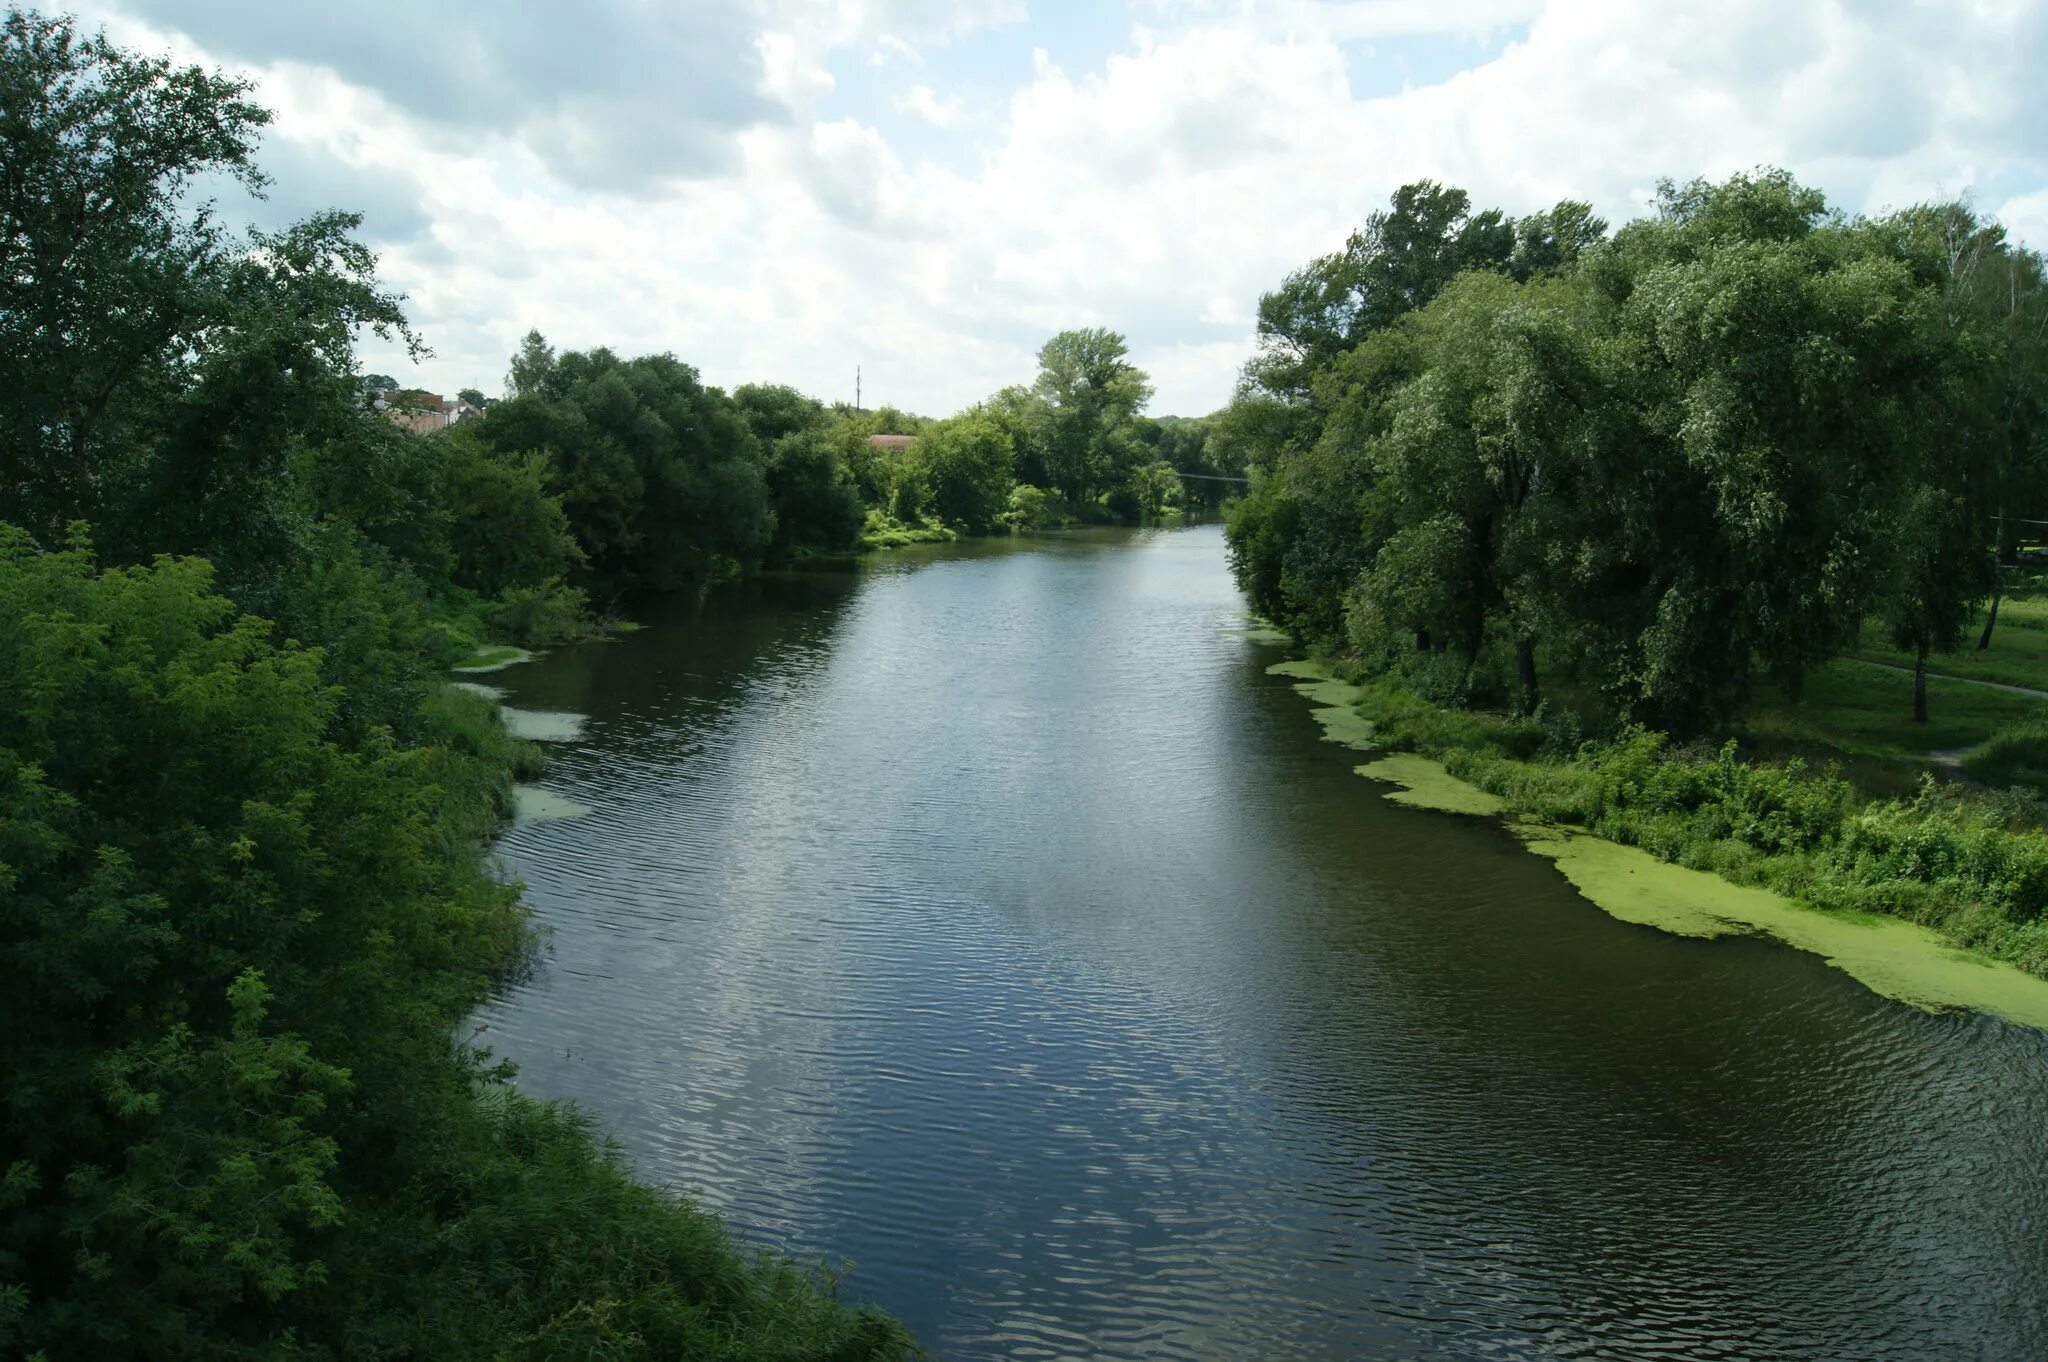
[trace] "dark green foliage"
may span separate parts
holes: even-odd
[[[438,443],[445,455],[443,496],[448,509],[453,581],[490,597],[514,590],[539,588],[579,569],[585,561],[558,499],[547,490],[549,460],[544,452],[497,456],[476,436],[473,421],[451,431]]]
[[[491,1087],[449,1039],[454,1023],[523,944],[515,890],[490,880],[477,858],[519,756],[483,700],[420,691],[416,743],[396,745],[381,729],[340,745],[342,692],[323,683],[321,654],[274,643],[271,627],[213,594],[204,562],[162,559],[154,567],[97,571],[84,547],[46,553],[12,530],[0,538],[0,681],[14,699],[0,716],[0,950],[15,985],[0,1002],[8,1059],[0,1142],[9,1213],[0,1223],[0,1286],[11,1303],[0,1348],[89,1357],[502,1357],[586,1345],[624,1356],[889,1357],[903,1350],[895,1325],[841,1308],[810,1278],[736,1250],[712,1220],[633,1183],[578,1118]]]
[[[1993,581],[1999,505],[2017,465],[1990,394],[1988,356],[2023,349],[1996,308],[1976,308],[1964,286],[1973,256],[2003,247],[1960,210],[1918,210],[1876,223],[1835,218],[1818,194],[1775,172],[1663,188],[1657,218],[1633,223],[1609,242],[1583,205],[1568,203],[1516,226],[1514,251],[1499,257],[1487,215],[1470,216],[1456,191],[1417,186],[1344,255],[1317,263],[1271,300],[1267,345],[1215,437],[1243,444],[1256,476],[1230,523],[1233,563],[1257,609],[1307,639],[1386,664],[1404,650],[1452,650],[1474,673],[1463,694],[1535,707],[1545,671],[1613,711],[1680,732],[1708,731],[1736,716],[1759,674],[1795,692],[1810,669],[1849,648],[1873,613],[1922,654],[1952,647]]]
[[[804,427],[786,433],[774,441],[766,471],[767,492],[775,515],[774,551],[781,558],[805,552],[844,552],[853,548],[862,527],[864,504],[842,452],[843,443],[818,427]]]
[[[472,425],[479,439],[500,456],[545,453],[551,462],[550,490],[558,497],[587,561],[583,584],[610,596],[634,587],[662,590],[725,577],[761,559],[775,532],[761,449],[739,408],[721,393],[700,384],[694,369],[664,354],[623,361],[604,349],[555,356],[536,334],[512,366],[514,397],[497,404]]]
[[[799,431],[824,428],[829,422],[824,404],[787,385],[773,384],[743,384],[733,390],[732,398],[755,437],[765,445],[772,445],[783,438]]]
[[[453,1038],[461,1018],[531,946],[515,887],[494,879],[481,855],[538,752],[507,737],[491,703],[445,687],[442,669],[472,650],[479,616],[522,638],[556,642],[590,630],[582,592],[561,580],[586,564],[551,480],[567,471],[588,527],[621,495],[607,569],[651,584],[714,575],[757,553],[772,526],[755,440],[729,403],[671,360],[552,355],[537,337],[520,357],[502,431],[539,430],[535,444],[405,434],[368,411],[350,349],[360,328],[406,334],[345,214],[322,214],[276,234],[229,235],[189,203],[195,177],[225,173],[259,185],[248,154],[265,116],[239,83],[74,38],[67,25],[10,12],[0,37],[0,347],[0,510],[27,523],[0,527],[0,969],[0,1355],[57,1358],[896,1357],[906,1348],[897,1326],[834,1301],[829,1281],[737,1249],[709,1215],[634,1182],[580,1116],[520,1096]],[[72,519],[90,516],[107,540],[103,567]]]
[[[1974,780],[1996,787],[2023,787],[2036,799],[2048,799],[2048,721],[2036,720],[2010,726],[1994,734],[1990,740],[1963,759],[1963,769]]]

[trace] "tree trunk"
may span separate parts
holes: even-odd
[[[1988,616],[1977,645],[1978,651],[1988,649],[1997,617],[2003,587],[2003,553],[2006,522],[2002,507],[1994,522],[1997,526],[1992,553],[1994,574],[1994,586]]]
[[[1524,711],[1533,715],[1540,702],[1539,684],[1536,666],[1535,643],[1533,639],[1519,639],[1516,646],[1517,667],[1523,694]]]
[[[1927,646],[1923,643],[1917,647],[1914,677],[1913,722],[1925,724],[1928,720],[1927,701],[1927,674],[1926,667],[1928,652]]]
[[[1996,578],[1987,619],[1977,644],[1978,651],[1988,649],[1992,636],[1998,613],[2002,590],[2002,564]]]
[[[1415,632],[1415,643],[1416,651],[1425,653],[1431,650],[1431,640],[1428,631],[1418,628]]]

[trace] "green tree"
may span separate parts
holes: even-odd
[[[229,232],[191,190],[205,176],[226,177],[260,193],[265,182],[251,157],[268,113],[248,99],[247,83],[124,51],[98,37],[80,38],[69,21],[10,10],[0,28],[0,143],[8,148],[7,173],[0,176],[0,369],[0,501],[38,536],[54,542],[72,517],[101,520],[116,551],[136,558],[158,550],[227,549],[250,567],[285,552],[290,536],[281,475],[294,437],[359,407],[352,346],[357,330],[405,334],[395,300],[375,287],[372,256],[349,236],[360,220],[348,214],[323,213],[277,233]]]
[[[911,450],[923,486],[926,506],[945,523],[978,535],[998,527],[1008,509],[1013,485],[1013,450],[1009,437],[996,421],[974,410],[927,427]]]
[[[547,452],[552,464],[550,488],[558,496],[589,564],[584,580],[593,591],[613,596],[633,586],[667,589],[723,577],[760,558],[772,541],[776,524],[764,474],[765,456],[740,410],[725,394],[701,384],[694,369],[665,354],[622,360],[606,349],[555,355],[538,334],[530,334],[512,365],[513,397],[497,403],[473,426],[482,442],[500,454]]]
[[[828,416],[824,404],[787,385],[775,384],[743,384],[734,389],[731,396],[753,434],[765,445],[770,445],[790,434],[824,425]]]
[[[784,557],[804,551],[847,552],[855,546],[863,523],[864,503],[844,457],[842,443],[816,424],[792,427],[773,442],[766,470],[766,489],[775,520],[774,553]]]
[[[1124,481],[1142,449],[1133,424],[1153,394],[1145,374],[1129,362],[1125,337],[1099,327],[1062,332],[1048,340],[1038,353],[1040,369],[1032,391],[1045,407],[1042,449],[1048,480],[1070,503],[1079,504]]]
[[[452,579],[489,597],[517,588],[536,588],[570,575],[585,562],[559,500],[546,489],[550,460],[546,450],[499,457],[468,425],[450,431],[441,443],[446,451],[444,498],[450,509],[449,537],[453,554]]]

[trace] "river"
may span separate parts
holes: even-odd
[[[1871,993],[1815,956],[1754,939],[1694,941],[1612,919],[1494,823],[1388,804],[1269,667],[1285,653],[1248,638],[1216,526],[956,546],[865,561],[856,572],[771,575],[659,614],[619,642],[570,648],[494,677],[517,706],[589,716],[542,783],[590,812],[512,827],[498,849],[553,937],[542,967],[483,1011],[484,1042],[517,1063],[529,1091],[579,1100],[608,1124],[643,1177],[696,1191],[752,1242],[851,1267],[841,1289],[902,1317],[936,1358],[2044,1358],[2048,1348],[2048,1033],[1978,1015],[1929,1015]]]

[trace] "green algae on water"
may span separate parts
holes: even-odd
[[[512,646],[494,645],[477,649],[463,663],[451,668],[453,672],[465,674],[479,674],[493,672],[533,660],[537,655],[530,651]]]
[[[1293,642],[1291,635],[1275,627],[1267,621],[1256,616],[1249,616],[1244,624],[1227,631],[1254,643],[1284,645]]]
[[[501,705],[500,714],[507,731],[512,737],[527,741],[550,742],[571,742],[580,739],[587,719],[584,715],[568,712],[527,710]]]
[[[517,784],[513,788],[514,816],[518,824],[532,824],[581,817],[591,812],[589,806],[566,796],[533,785]]]
[[[1529,849],[1551,860],[1582,896],[1617,919],[1697,939],[1756,934],[1817,955],[1875,992],[1927,1011],[1964,1010],[1988,1013],[2019,1024],[2048,1028],[2048,983],[2009,964],[1954,947],[1928,928],[1890,916],[1823,911],[1761,888],[1738,885],[1713,874],[1661,861],[1649,853],[1583,832],[1535,823],[1511,822],[1508,827]],[[1399,786],[1384,797],[1411,807],[1478,815],[1503,814],[1507,806],[1495,796],[1452,777],[1441,764],[1418,754],[1400,752],[1354,768],[1359,774]],[[1266,670],[1296,680],[1295,690],[1324,707],[1313,711],[1328,740],[1369,749],[1373,725],[1353,707],[1360,692],[1314,661],[1293,659]]]
[[[1390,802],[1416,808],[1468,815],[1487,816],[1500,814],[1505,808],[1504,802],[1495,795],[1451,776],[1441,763],[1415,753],[1402,752],[1354,768],[1358,775],[1399,786],[1384,796]]]
[[[449,683],[449,689],[475,695],[483,699],[494,703],[500,701],[507,693],[505,689],[476,682],[462,681]]]
[[[1964,1009],[1992,1014],[2024,1025],[2048,1027],[2048,982],[2008,964],[1952,947],[1933,931],[1907,920],[1880,915],[1821,911],[1760,888],[1734,884],[1713,874],[1661,861],[1646,851],[1581,833],[1544,825],[1516,823],[1509,827],[1531,850],[1551,860],[1582,895],[1616,918],[1681,935],[1705,938],[1737,934],[1762,935],[1822,957],[1875,992],[1926,1010]]]
[[[1310,715],[1324,728],[1324,740],[1362,751],[1373,748],[1373,723],[1357,711],[1356,703],[1362,693],[1359,687],[1336,678],[1321,664],[1305,659],[1296,659],[1275,664],[1267,669],[1268,674],[1290,677],[1298,682],[1292,689],[1317,705]]]

